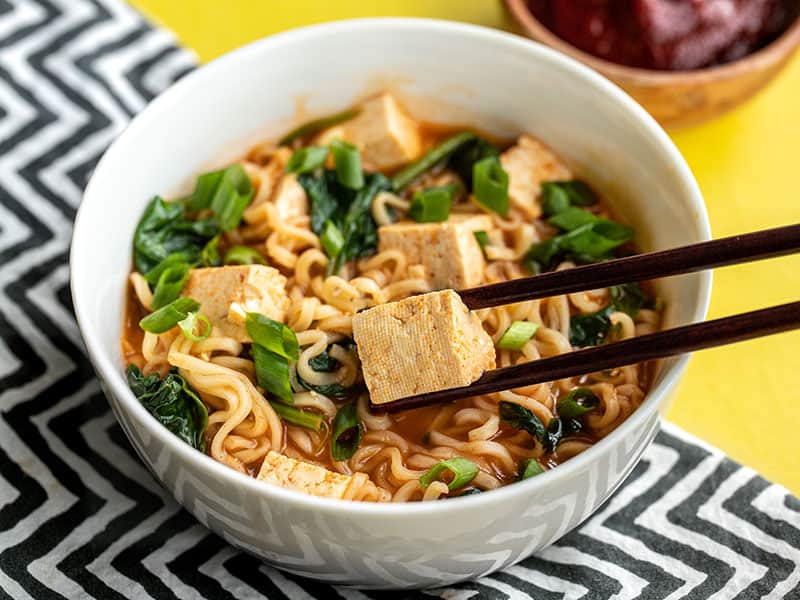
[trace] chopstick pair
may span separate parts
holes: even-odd
[[[566,378],[719,346],[800,328],[800,301],[666,330],[600,346],[593,347],[517,365],[488,371],[471,385],[411,396],[371,407],[375,411],[394,412]],[[547,297],[687,273],[792,254],[800,250],[800,224],[708,241],[672,249],[633,256],[460,291],[460,297],[471,311]]]

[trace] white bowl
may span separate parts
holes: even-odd
[[[505,136],[531,131],[556,149],[583,176],[608,195],[612,205],[637,229],[642,249],[664,248],[709,239],[709,225],[700,192],[684,160],[658,125],[622,91],[586,67],[543,46],[506,33],[457,23],[410,19],[368,19],[313,26],[270,37],[236,51],[190,74],[151,103],[106,152],[88,186],[76,221],[71,253],[71,283],[76,315],[92,361],[102,381],[117,419],[148,468],[199,521],[234,545],[290,572],[327,581],[373,587],[416,587],[442,585],[479,576],[507,566],[551,544],[589,516],[627,476],[657,431],[660,411],[684,370],[687,357],[665,362],[643,405],[618,429],[584,453],[541,476],[488,493],[432,503],[376,505],[315,498],[245,477],[186,445],[156,422],[137,401],[125,383],[119,342],[134,228],[150,196],[184,189],[196,173],[236,157],[258,140],[276,137],[294,123],[298,102],[316,116],[347,107],[368,93],[388,88],[400,94],[419,118],[471,125]],[[710,291],[710,274],[697,274],[660,281],[657,291],[667,301],[666,326],[704,319]]]

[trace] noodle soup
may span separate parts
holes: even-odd
[[[634,251],[635,232],[612,213],[601,197],[539,140],[525,133],[508,144],[469,131],[417,123],[390,94],[379,95],[348,111],[304,125],[280,140],[255,146],[240,161],[221,170],[200,175],[190,195],[168,201],[153,198],[137,228],[122,350],[132,391],[156,418],[186,442],[230,467],[271,483],[317,495],[353,500],[392,501],[430,500],[483,492],[539,474],[580,453],[622,423],[641,404],[649,384],[649,369],[644,364],[393,414],[371,413],[361,362],[367,358],[353,340],[353,317],[365,309],[438,290],[470,287],[603,260]],[[477,319],[493,344],[493,361],[499,368],[651,332],[660,327],[660,305],[647,288],[633,284],[476,311]],[[392,361],[391,353],[421,353],[424,358],[407,377],[426,378],[426,364],[441,359],[419,348],[421,341],[396,339],[387,356],[369,356],[369,362]]]

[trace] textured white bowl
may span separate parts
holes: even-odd
[[[665,248],[709,238],[709,227],[701,196],[687,165],[666,135],[643,110],[615,86],[577,62],[524,39],[488,29],[454,23],[408,19],[379,19],[342,22],[300,29],[265,39],[231,53],[191,74],[151,103],[105,154],[90,181],[76,221],[71,254],[71,279],[75,310],[85,343],[114,411],[131,442],[152,472],[197,519],[234,545],[294,573],[328,581],[373,587],[420,587],[452,583],[501,569],[552,543],[590,515],[625,478],[657,431],[660,412],[686,366],[686,358],[666,362],[644,404],[616,431],[584,453],[541,476],[488,493],[440,502],[393,505],[351,503],[311,497],[253,480],[190,448],[158,424],[136,400],[125,383],[119,345],[133,230],[150,196],[185,188],[196,173],[239,155],[253,142],[283,133],[294,121],[298,101],[316,115],[349,106],[365,94],[388,88],[401,94],[419,118],[472,125],[503,136],[532,131],[557,150],[582,175],[607,194],[613,206],[637,228],[643,249]],[[709,273],[660,281],[658,291],[668,304],[666,326],[703,319],[711,287]]]

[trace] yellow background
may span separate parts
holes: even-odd
[[[694,357],[669,415],[671,420],[800,495],[800,383],[797,374],[800,363],[800,331],[703,352]],[[743,107],[713,122],[671,134],[694,172],[705,195],[715,237],[800,222],[800,55],[765,92]],[[248,42],[285,29],[328,20],[364,16],[409,15],[461,20],[502,28],[513,27],[499,0],[336,0],[152,0],[133,0],[133,4],[171,30],[204,61]],[[720,270],[716,274],[710,316],[715,317],[800,299],[800,256]]]

